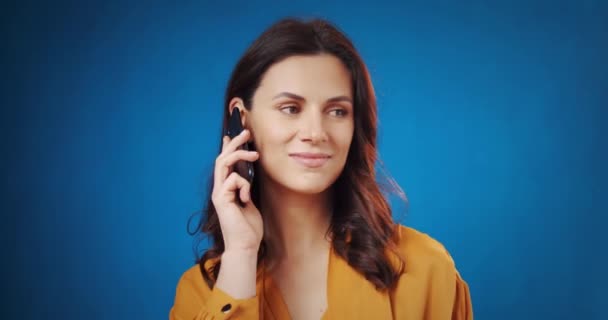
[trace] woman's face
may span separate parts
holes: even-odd
[[[310,194],[323,192],[334,183],[344,168],[354,131],[353,102],[350,73],[340,60],[332,55],[323,54],[307,56],[291,56],[271,66],[262,78],[260,85],[253,97],[253,106],[246,116],[246,125],[251,129],[255,145],[260,154],[259,162],[263,170],[262,178],[264,183],[271,182],[296,192]]]

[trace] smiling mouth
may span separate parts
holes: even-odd
[[[323,166],[331,157],[330,155],[324,154],[300,153],[294,153],[289,156],[294,159],[297,163],[305,167],[310,168],[318,168]]]

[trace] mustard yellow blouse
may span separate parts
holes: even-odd
[[[401,275],[395,288],[388,292],[377,291],[373,285],[351,267],[332,250],[329,261],[327,293],[328,306],[322,320],[343,319],[439,319],[466,320],[473,319],[472,306],[468,285],[460,276],[450,255],[440,243],[429,236],[409,227],[399,226],[396,236],[398,240],[398,249],[405,260],[405,272]],[[199,268],[196,264],[183,274],[177,285],[174,303],[169,315],[169,320],[238,319],[290,319],[288,309],[277,286],[273,284],[272,277],[258,277],[256,296],[248,299],[236,300],[216,287],[209,289],[203,279]]]

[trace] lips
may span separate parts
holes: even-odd
[[[292,153],[288,155],[301,165],[310,168],[318,168],[324,165],[331,157],[330,155],[322,153]]]

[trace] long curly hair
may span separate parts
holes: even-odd
[[[395,193],[407,202],[405,195],[396,183],[386,175],[381,182],[376,176],[376,164],[380,164],[376,145],[377,127],[377,110],[375,94],[367,68],[351,41],[334,25],[322,18],[305,21],[293,18],[285,18],[272,25],[253,42],[238,62],[231,75],[225,94],[222,133],[227,126],[229,115],[229,102],[234,97],[241,97],[248,111],[252,108],[252,98],[266,70],[273,64],[293,55],[331,54],[340,59],[350,72],[354,99],[354,135],[344,169],[333,185],[333,213],[327,234],[331,236],[333,250],[379,290],[392,289],[403,270],[405,261],[396,251],[393,236],[398,225],[393,221],[391,208],[386,197],[388,192]],[[202,216],[191,235],[200,235],[195,241],[196,261],[208,286],[212,288],[219,273],[224,245],[220,223],[210,195],[213,187],[213,175],[209,180],[206,207],[200,212]],[[256,176],[252,184],[251,194],[253,202],[259,205],[261,186]],[[198,246],[206,235],[211,242],[203,255],[199,257]],[[258,254],[258,267],[266,257],[266,244],[262,241]],[[189,227],[194,214],[187,223]]]

